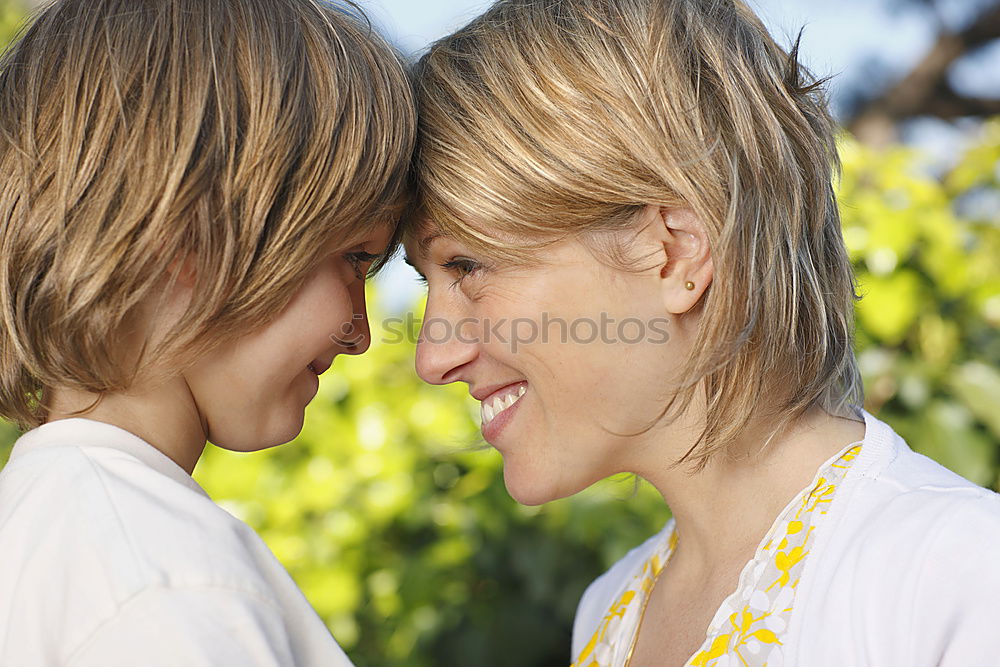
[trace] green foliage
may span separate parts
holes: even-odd
[[[1000,437],[1000,222],[994,206],[986,219],[975,213],[974,202],[991,201],[1000,194],[1000,119],[985,123],[980,139],[944,178],[933,178],[918,154],[902,146],[880,154],[846,139],[840,146],[845,168],[841,186],[844,234],[854,262],[862,299],[858,305],[858,351],[867,393],[866,407],[888,422],[917,449],[979,484],[1000,489],[998,447]]]
[[[15,36],[23,24],[26,13],[26,2],[19,0],[5,0],[0,3],[0,45],[7,45]]]

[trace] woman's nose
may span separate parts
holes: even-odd
[[[474,360],[478,356],[479,342],[474,319],[433,309],[429,299],[417,344],[415,365],[418,375],[427,383],[438,385],[448,384],[460,380],[462,368]]]

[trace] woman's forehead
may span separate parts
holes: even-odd
[[[408,227],[402,239],[402,244],[405,252],[404,261],[414,267],[419,263],[427,259],[430,253],[432,245],[438,240],[446,236],[445,232],[434,222],[427,220],[423,220]]]
[[[437,224],[427,220],[423,220],[410,226],[406,231],[403,238],[403,243],[408,253],[416,255],[425,255],[433,242],[444,234],[443,230]]]

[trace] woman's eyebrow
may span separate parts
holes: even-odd
[[[422,238],[418,243],[418,247],[421,253],[422,254],[426,254],[429,249],[429,247],[435,239],[442,237],[444,234],[440,231],[435,231]]]
[[[419,272],[416,263],[418,258],[427,258],[430,246],[435,240],[444,236],[444,233],[440,231],[435,231],[422,238],[417,243],[417,253],[416,258],[412,257],[408,254],[404,254],[403,259],[405,263]]]

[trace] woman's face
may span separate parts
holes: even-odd
[[[503,455],[505,484],[513,497],[523,504],[538,504],[575,493],[611,474],[642,469],[643,450],[657,430],[637,435],[655,421],[670,395],[669,384],[683,358],[684,334],[680,319],[672,313],[661,270],[666,262],[662,234],[654,227],[638,236],[632,250],[647,270],[626,271],[599,260],[583,241],[570,238],[546,249],[541,263],[527,266],[500,266],[474,253],[454,239],[426,230],[420,237],[430,240],[423,253],[418,242],[407,244],[408,259],[428,281],[428,299],[416,357],[417,374],[432,385],[464,381],[481,405],[483,437]]]
[[[362,354],[370,344],[364,292],[365,275],[373,258],[384,251],[392,232],[391,228],[376,228],[360,244],[347,248],[333,240],[325,250],[323,258],[306,278],[285,308],[267,325],[209,353],[184,374],[198,410],[207,426],[209,440],[220,447],[238,451],[250,451],[285,443],[295,438],[302,428],[305,408],[317,393],[320,375],[330,367],[338,354]]]

